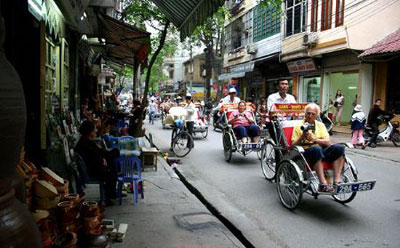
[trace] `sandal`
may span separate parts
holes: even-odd
[[[320,184],[319,187],[319,192],[323,192],[330,193],[334,191],[334,189],[331,185],[325,184]]]

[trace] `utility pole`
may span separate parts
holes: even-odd
[[[192,90],[193,85],[194,73],[194,67],[193,63],[192,50],[192,45],[191,41],[189,41],[190,57],[190,66],[191,70],[190,81],[190,93],[191,93],[193,89]]]

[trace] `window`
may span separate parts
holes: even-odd
[[[326,30],[331,28],[332,18],[332,0],[322,0],[321,3],[321,31]]]
[[[253,24],[253,41],[256,42],[264,39],[280,32],[280,14],[273,5],[270,5],[265,7],[258,5],[254,10],[253,15],[254,13]]]
[[[343,25],[344,19],[344,0],[336,0],[336,11],[335,26],[337,27]]]
[[[307,2],[302,0],[287,0],[285,4],[286,4],[286,36],[288,36],[305,31],[306,16],[307,10]]]
[[[239,18],[232,23],[231,38],[231,50],[233,50],[242,46],[242,36],[243,26],[242,18]]]
[[[316,32],[318,28],[318,0],[312,0],[311,13],[311,32]]]
[[[241,46],[246,46],[247,44],[252,43],[252,31],[253,15],[253,11],[251,10],[244,14],[242,18],[243,26],[243,31],[241,35],[242,39],[241,43],[243,45]]]

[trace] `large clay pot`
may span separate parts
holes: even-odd
[[[41,240],[41,236],[33,219],[27,208],[22,205],[15,197],[15,191],[12,187],[12,183],[13,177],[16,173],[16,166],[18,162],[21,149],[25,137],[26,117],[25,99],[21,81],[16,71],[7,60],[2,47],[5,33],[3,18],[0,15],[0,142],[0,172],[0,233],[1,247],[42,247]]]

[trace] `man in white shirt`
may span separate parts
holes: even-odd
[[[270,111],[274,103],[296,103],[294,96],[287,93],[289,87],[288,80],[279,80],[277,87],[278,91],[279,92],[274,93],[269,95],[267,101],[267,105],[268,111]]]
[[[229,89],[229,95],[223,98],[223,103],[221,104],[237,103],[239,103],[241,101],[239,97],[236,97],[236,92],[237,94],[235,87],[234,89],[233,87]]]
[[[152,99],[150,103],[149,104],[149,124],[154,124],[154,118],[157,111],[157,106],[153,99]]]
[[[192,102],[192,98],[190,93],[188,93],[185,98],[186,102],[185,107],[184,107],[186,111],[186,119],[185,117],[186,122],[186,126],[190,135],[193,137],[193,133],[195,118],[196,111],[196,107],[194,103]],[[188,142],[188,147],[189,145],[192,149],[194,147],[194,143],[190,144]]]

